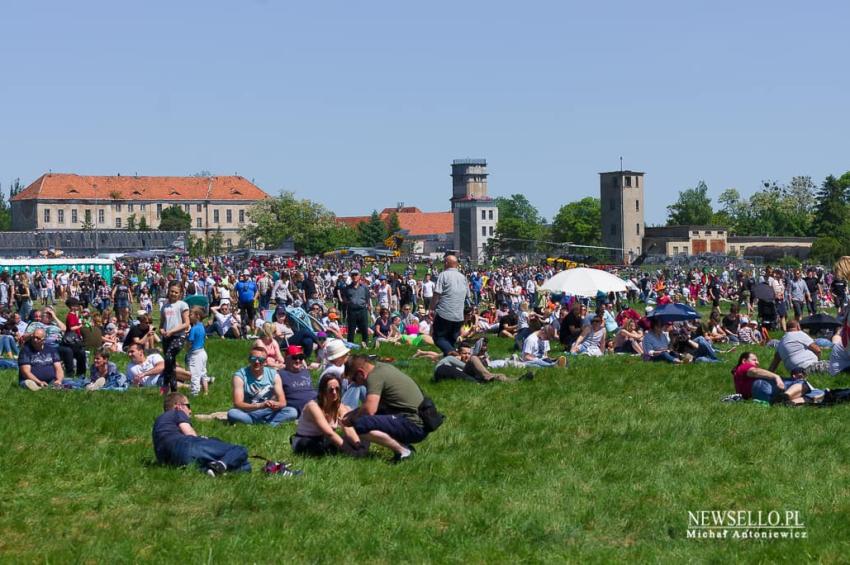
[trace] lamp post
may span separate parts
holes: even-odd
[[[93,184],[94,192],[94,203],[95,207],[93,217],[94,250],[95,256],[96,258],[98,254],[98,246],[97,225],[98,221],[97,208],[97,184],[95,183]]]

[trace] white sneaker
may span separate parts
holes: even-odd
[[[105,386],[106,382],[105,378],[101,377],[89,384],[84,388],[88,391],[94,391],[98,390],[104,386]]]
[[[36,391],[41,390],[41,387],[33,381],[28,379],[24,381],[23,382],[25,387],[31,391]]]

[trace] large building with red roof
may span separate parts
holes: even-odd
[[[74,174],[47,173],[10,199],[14,230],[41,231],[80,230],[85,224],[100,229],[126,229],[129,222],[139,223],[143,217],[152,230],[158,227],[163,209],[175,205],[182,207],[191,217],[191,232],[198,237],[205,237],[220,230],[226,246],[233,247],[239,243],[239,232],[248,223],[247,210],[258,201],[269,198],[268,194],[242,176],[177,177],[133,176],[85,176]]]
[[[417,253],[428,253],[445,250],[451,247],[454,228],[454,218],[452,212],[422,212],[418,207],[400,206],[393,208],[385,208],[378,213],[382,222],[389,223],[392,213],[396,214],[402,234],[407,241],[413,241],[413,251]],[[361,222],[369,222],[371,215],[359,216],[337,217],[337,221],[354,227]]]

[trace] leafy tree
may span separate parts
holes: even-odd
[[[678,199],[675,203],[667,207],[668,213],[667,225],[707,225],[711,223],[714,215],[710,199],[707,195],[708,188],[704,181],[700,181],[696,187],[680,191]]]
[[[494,199],[499,211],[499,219],[496,227],[495,246],[503,252],[510,251],[529,251],[538,248],[537,242],[545,237],[544,219],[530,202],[524,194],[514,194],[509,197],[499,197]]]
[[[132,213],[127,219],[126,226],[126,230],[129,231],[136,231],[137,229],[136,220],[137,222],[135,213]]]
[[[834,176],[830,175],[824,181],[816,196],[817,201],[814,213],[814,220],[815,232],[818,236],[835,237],[839,234],[844,235],[843,231],[847,222],[848,213],[847,190]]]
[[[142,216],[139,221],[138,226],[138,231],[149,231],[150,227],[148,226],[147,221],[145,216]]]
[[[359,241],[361,245],[369,247],[374,246],[378,246],[382,244],[387,235],[387,228],[385,224],[381,219],[377,211],[373,210],[369,220],[360,222],[357,226],[357,230],[359,235]]]
[[[393,235],[400,231],[401,227],[399,221],[398,215],[396,212],[392,212],[389,217],[387,221],[387,225],[386,236],[388,237]]]
[[[813,243],[810,254],[811,260],[824,264],[831,264],[838,258],[844,254],[841,242],[834,237],[828,236],[824,236],[816,239]]]
[[[212,256],[221,255],[224,248],[224,239],[219,226],[212,234],[208,235],[205,245],[205,255]]]
[[[553,219],[551,235],[554,241],[563,242],[569,242],[588,245],[599,245],[601,241],[601,207],[599,198],[586,197],[578,201],[571,202],[562,206]]]
[[[173,205],[166,208],[162,211],[159,227],[159,231],[188,231],[191,227],[191,215],[178,205]]]
[[[337,224],[334,214],[322,205],[309,200],[296,198],[293,192],[285,191],[277,197],[263,200],[252,206],[248,213],[251,224],[242,229],[242,237],[265,247],[275,247],[285,240],[292,239],[297,251],[307,254],[316,254],[332,249],[338,240],[351,237],[353,230],[340,228]],[[381,235],[386,227],[381,223]],[[353,244],[346,241],[345,245]]]
[[[94,225],[90,216],[86,216],[84,220],[81,225],[81,230],[86,231],[93,231],[94,229]]]
[[[6,201],[1,185],[0,188],[0,231],[7,231],[11,230],[12,224],[11,211],[10,204]]]

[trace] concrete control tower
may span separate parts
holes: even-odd
[[[616,256],[628,264],[641,253],[642,240],[645,233],[644,210],[644,172],[627,171],[600,172],[600,193],[602,240],[602,246],[623,249]]]
[[[485,159],[459,159],[452,162],[453,191],[451,201],[454,218],[454,248],[458,250],[461,256],[471,258],[475,263],[483,259],[483,246],[494,236],[498,218],[498,209],[487,193],[487,164]]]

